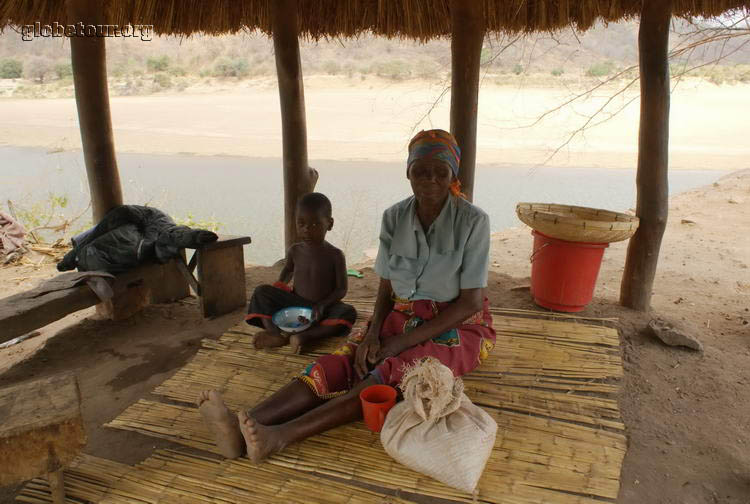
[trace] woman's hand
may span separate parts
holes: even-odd
[[[381,362],[386,359],[398,355],[407,349],[403,347],[403,343],[399,337],[392,337],[387,340],[384,344],[380,345],[375,362],[377,363]]]
[[[355,354],[354,365],[355,370],[361,379],[369,372],[369,368],[378,362],[378,355],[381,347],[379,335],[380,329],[373,326],[369,325],[365,336],[362,341],[358,346]]]

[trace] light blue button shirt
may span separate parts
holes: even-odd
[[[487,286],[489,259],[490,228],[488,215],[482,210],[463,199],[449,195],[441,212],[425,233],[416,213],[416,201],[413,195],[385,210],[381,226],[379,247],[374,270],[381,277],[390,280],[395,294],[400,298],[412,300],[428,299],[440,302],[451,301],[458,297],[460,289],[483,288]]]

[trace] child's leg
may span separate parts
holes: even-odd
[[[325,319],[321,320],[319,324],[307,330],[290,337],[290,344],[295,353],[299,353],[301,345],[317,339],[348,334],[357,318],[356,310],[352,306],[339,302],[331,306],[327,311]]]
[[[246,413],[241,411],[238,415],[240,430],[245,441],[248,458],[257,463],[276,452],[283,450],[289,444],[303,440],[309,437],[362,418],[362,413],[359,394],[366,387],[376,383],[375,378],[369,377],[356,385],[346,394],[332,399],[311,410],[295,419],[279,425],[271,426],[264,425]]]
[[[300,353],[302,345],[317,339],[336,336],[344,334],[349,331],[348,327],[340,325],[322,325],[318,324],[302,332],[291,335],[289,339],[289,343],[291,348],[294,353]]]
[[[290,342],[289,341],[288,337],[284,336],[275,324],[272,323],[270,319],[263,318],[261,322],[265,330],[256,334],[253,341],[253,344],[256,349],[273,348],[283,346]]]
[[[256,335],[253,342],[256,349],[282,346],[288,343],[288,337],[284,336],[271,320],[273,314],[284,307],[297,305],[308,306],[308,302],[292,292],[275,286],[267,285],[260,285],[254,291],[248,308],[247,323],[266,330]]]

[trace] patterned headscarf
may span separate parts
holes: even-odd
[[[454,177],[458,177],[461,154],[457,142],[451,133],[440,129],[434,129],[432,130],[424,130],[415,135],[409,145],[409,155],[407,165],[407,170],[416,161],[422,159],[436,159],[444,162],[448,164],[452,170]]]

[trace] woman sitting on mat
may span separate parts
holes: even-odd
[[[216,390],[204,391],[198,399],[199,410],[214,433],[219,450],[229,459],[245,454],[256,463],[292,443],[361,418],[360,391],[372,384],[399,385],[405,367],[426,356],[436,357],[459,377],[477,367],[495,345],[495,334],[484,289],[487,285],[489,254],[489,220],[487,214],[463,199],[458,178],[460,151],[453,136],[442,130],[421,131],[410,141],[407,174],[414,194],[384,211],[375,270],[381,279],[372,318],[363,330],[353,332],[348,343],[333,354],[322,356],[306,368],[299,377],[250,410],[231,413]]]

